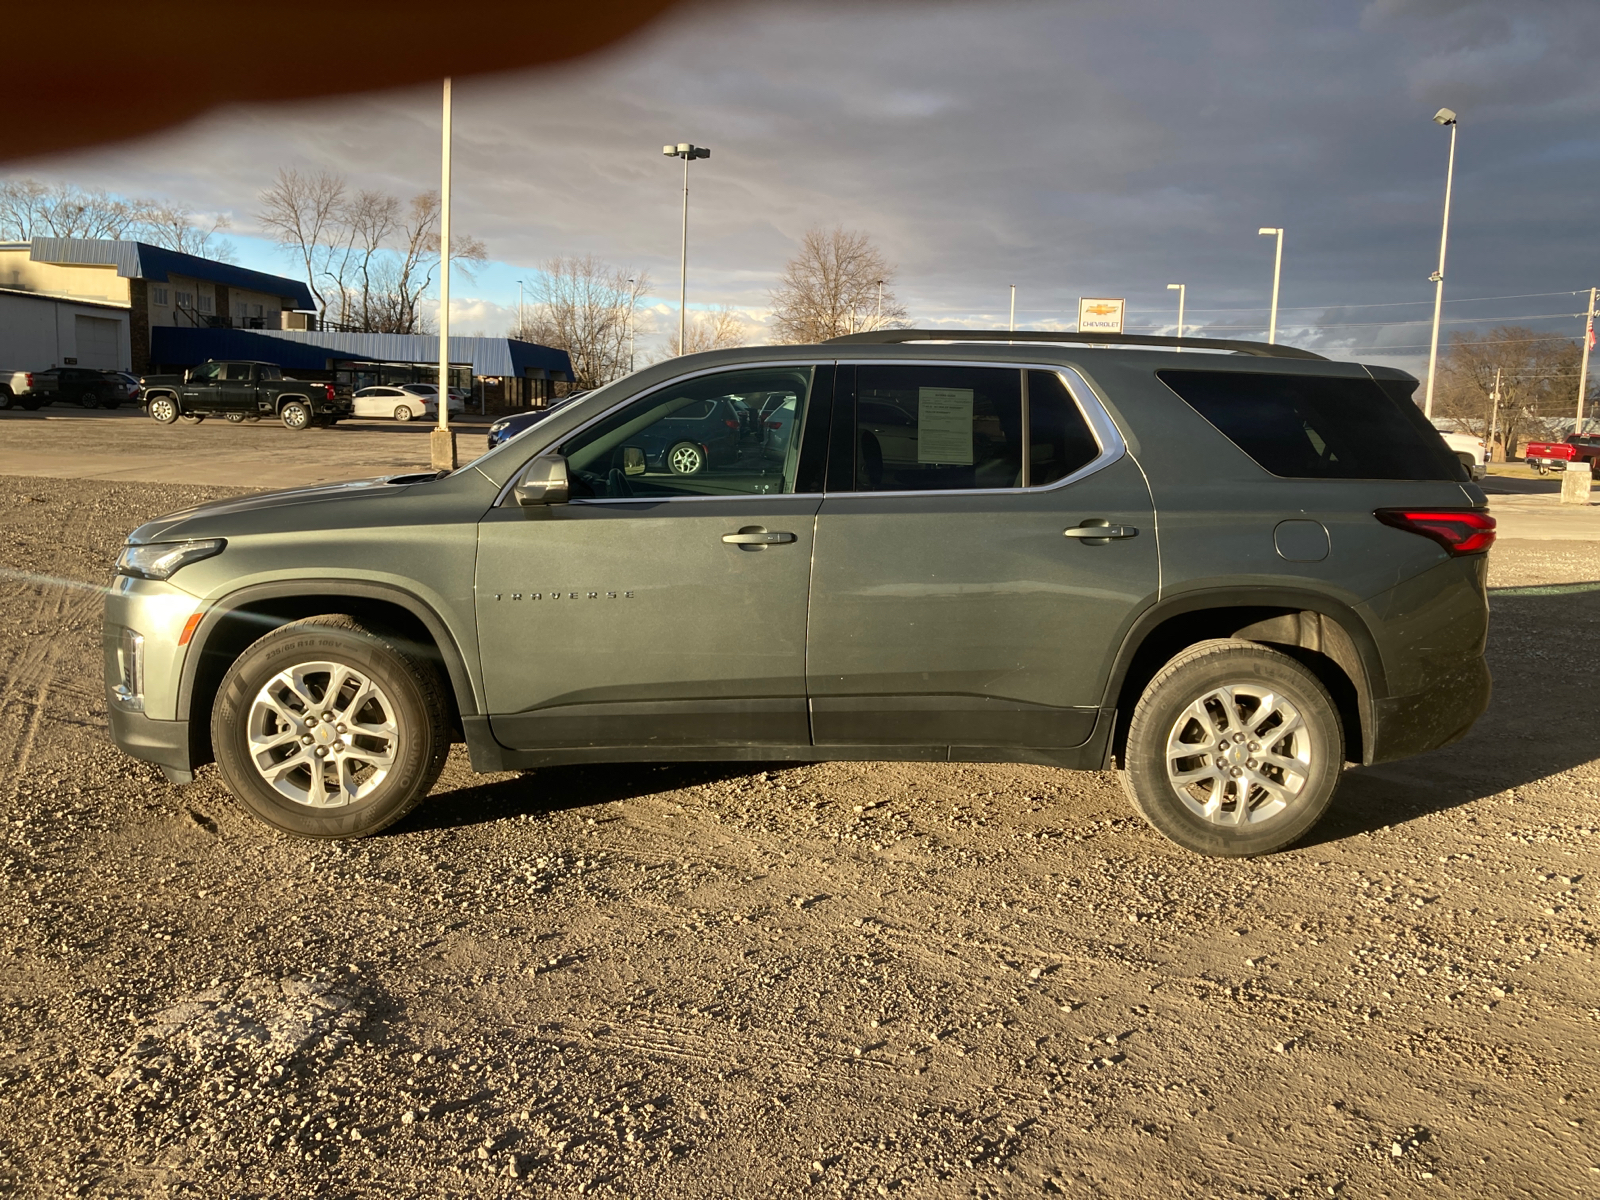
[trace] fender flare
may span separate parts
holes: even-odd
[[[181,671],[175,718],[186,722],[190,720],[194,687],[206,646],[219,625],[228,615],[259,601],[308,596],[354,597],[391,603],[406,610],[424,625],[437,646],[462,718],[479,714],[467,662],[448,626],[426,602],[399,587],[380,583],[326,579],[284,580],[246,586],[215,601],[207,609],[190,642]]]
[[[1135,619],[1117,653],[1102,702],[1104,708],[1114,711],[1135,656],[1154,629],[1172,618],[1207,609],[1248,608],[1280,608],[1302,613],[1316,613],[1332,622],[1348,640],[1350,653],[1341,653],[1335,637],[1332,645],[1318,644],[1324,634],[1291,617],[1246,623],[1233,633],[1246,639],[1295,645],[1323,652],[1351,676],[1357,699],[1364,751],[1370,753],[1374,740],[1376,702],[1388,696],[1387,680],[1380,649],[1365,620],[1349,605],[1315,591],[1270,585],[1211,588],[1187,591],[1156,603]]]

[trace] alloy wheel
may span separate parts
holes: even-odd
[[[1215,825],[1244,825],[1267,820],[1284,811],[1301,794],[1316,767],[1309,730],[1298,708],[1282,693],[1261,684],[1239,683],[1210,688],[1182,711],[1169,732],[1165,754],[1168,780],[1177,796],[1191,813]]]
[[[400,740],[395,705],[372,679],[352,667],[336,662],[308,662],[285,669],[272,677],[254,698],[249,711],[246,736],[249,761],[267,785],[290,801],[312,808],[341,807],[363,799],[381,784],[395,763]]]

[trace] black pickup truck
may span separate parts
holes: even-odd
[[[317,425],[330,425],[353,412],[351,396],[331,382],[286,379],[277,365],[259,362],[209,360],[180,376],[148,376],[142,381],[147,415],[165,425],[182,417],[195,422],[214,415],[235,422],[275,417],[291,430],[302,430]]]

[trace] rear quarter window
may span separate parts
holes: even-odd
[[[1401,388],[1386,389],[1370,379],[1223,371],[1158,370],[1160,380],[1265,470],[1283,478],[1423,480],[1461,481],[1467,478],[1465,469]]]

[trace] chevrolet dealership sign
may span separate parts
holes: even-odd
[[[1125,299],[1082,298],[1079,305],[1078,332],[1098,332],[1119,334],[1123,332]]]

